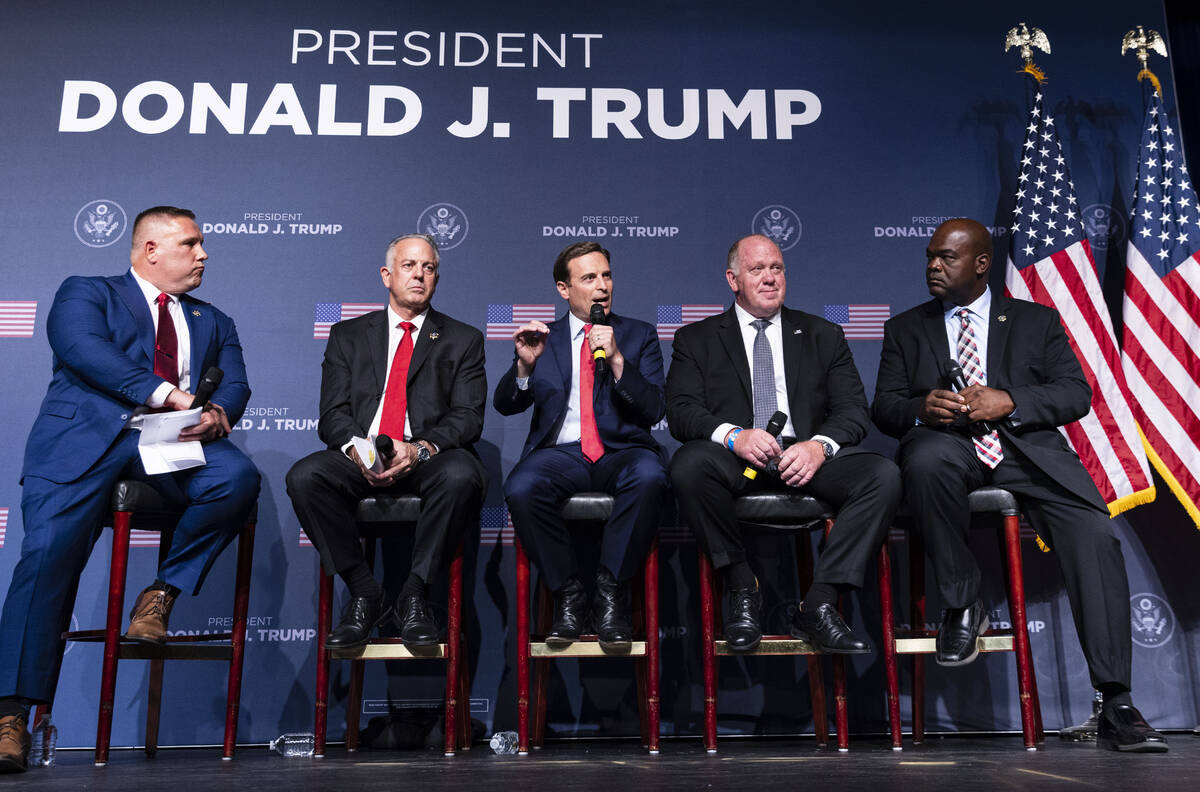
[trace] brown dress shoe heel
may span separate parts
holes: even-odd
[[[161,646],[165,645],[169,615],[176,598],[166,590],[155,589],[143,591],[139,596],[131,612],[131,621],[124,638],[127,640]]]
[[[31,743],[31,738],[25,718],[19,715],[10,715],[0,718],[0,773],[14,773],[23,772],[27,769]]]

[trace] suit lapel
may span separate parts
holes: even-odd
[[[940,300],[936,298],[925,304],[922,320],[922,326],[926,340],[933,352],[933,359],[937,368],[937,378],[942,379],[944,362],[951,357],[946,328],[944,310]]]
[[[131,273],[127,273],[122,277],[115,278],[111,281],[115,290],[127,307],[136,326],[139,344],[151,368],[154,364],[154,354],[155,334],[153,320],[144,294]]]
[[[204,353],[208,347],[208,341],[212,334],[214,321],[207,306],[183,295],[180,298],[180,307],[187,325],[190,339],[190,385],[194,391],[203,373],[202,368],[205,364]]]
[[[388,368],[390,363],[387,359],[389,329],[387,325],[387,311],[385,309],[369,315],[367,323],[367,346],[370,356],[371,368],[375,377],[375,393],[383,393]]]
[[[784,308],[781,313],[781,330],[782,336],[785,379],[789,406],[797,403],[800,374],[806,368],[801,361],[804,339],[802,330],[788,309]]]
[[[411,383],[432,352],[433,347],[439,343],[442,320],[442,315],[430,308],[417,335],[413,340],[414,345],[408,373],[407,383]]]
[[[548,326],[550,330],[547,341],[552,358],[559,371],[563,387],[563,394],[569,394],[571,389],[573,368],[571,357],[572,340],[571,335],[571,324],[568,313]]]
[[[1011,302],[1007,297],[994,293],[991,306],[988,331],[987,378],[989,385],[995,385],[999,380],[1010,327],[1012,322],[1008,320],[1008,312]]]
[[[732,306],[722,317],[719,327],[719,334],[720,340],[726,351],[741,384],[749,404],[753,405],[753,396],[749,363],[747,359],[741,331],[737,319],[737,314]]]

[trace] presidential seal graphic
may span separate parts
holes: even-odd
[[[786,251],[795,245],[801,235],[802,227],[798,215],[788,207],[781,205],[769,205],[759,210],[752,220],[751,229],[752,233],[765,236],[772,240],[782,251]]]
[[[418,218],[418,226],[421,232],[433,237],[442,251],[454,248],[463,242],[468,232],[468,222],[464,212],[455,205],[448,203],[437,203],[424,210]]]
[[[1131,627],[1133,643],[1148,648],[1157,648],[1167,643],[1173,635],[1176,619],[1169,605],[1159,596],[1147,592],[1131,596]]]
[[[1125,238],[1125,221],[1120,214],[1113,211],[1111,206],[1106,204],[1094,204],[1083,208],[1081,218],[1084,230],[1092,248],[1103,250],[1109,247],[1119,245]]]
[[[74,227],[77,238],[85,245],[95,248],[107,247],[118,241],[123,235],[127,222],[126,213],[120,205],[108,199],[98,199],[84,205],[77,214],[74,223]]]

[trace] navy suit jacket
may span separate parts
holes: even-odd
[[[645,322],[613,314],[609,316],[616,345],[625,360],[622,379],[614,383],[610,375],[599,382],[594,391],[594,412],[601,441],[606,449],[615,450],[637,447],[659,450],[650,430],[665,414],[664,376],[661,350],[655,327]],[[535,365],[526,390],[517,388],[516,360],[498,384],[493,399],[494,407],[503,415],[515,415],[534,405],[534,412],[522,459],[535,449],[554,445],[566,414],[571,387],[572,361],[569,317],[565,315],[548,325],[547,347]]]
[[[61,484],[77,479],[99,460],[128,422],[134,408],[142,405],[163,380],[154,373],[154,323],[145,296],[129,272],[116,277],[68,277],[57,291],[47,319],[47,336],[53,352],[53,376],[27,442],[22,476],[32,475]],[[240,419],[250,395],[240,343],[232,319],[209,304],[185,294],[179,297],[189,332],[191,379],[195,384],[206,369],[215,365],[225,372],[221,383],[210,400],[225,409],[231,424]]]

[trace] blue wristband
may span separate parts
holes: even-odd
[[[731,430],[726,439],[726,446],[731,452],[734,451],[734,442],[737,436],[742,430],[741,426]]]

